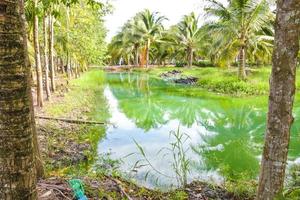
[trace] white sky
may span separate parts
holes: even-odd
[[[179,22],[183,15],[191,13],[193,11],[199,14],[203,14],[204,0],[110,0],[114,8],[113,14],[105,17],[106,22],[105,23],[108,30],[107,38],[106,40],[108,41],[118,32],[120,28],[126,21],[132,17],[137,13],[147,8],[152,11],[158,11],[170,20],[164,23],[167,27],[171,25],[175,24]]]

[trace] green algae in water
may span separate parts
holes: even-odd
[[[198,179],[215,183],[221,183],[225,180],[252,180],[257,178],[266,122],[267,100],[266,96],[258,97],[234,97],[214,94],[206,92],[196,87],[169,83],[156,79],[145,73],[106,73],[104,95],[107,100],[111,117],[110,122],[116,126],[109,126],[106,131],[106,138],[99,143],[98,148],[99,154],[110,152],[112,159],[122,159],[121,169],[140,183],[150,187],[168,187],[176,185],[175,180],[154,173],[145,180],[144,178],[149,171],[149,167],[141,167],[137,170],[131,171],[137,161],[143,159],[137,154],[127,155],[138,151],[134,142],[135,139],[144,149],[147,156],[153,165],[163,173],[170,176],[174,176],[171,166],[171,156],[158,154],[159,150],[167,146],[172,142],[169,136],[170,131],[175,131],[180,125],[180,130],[190,136],[187,146],[191,147],[187,154],[191,162],[192,169],[188,176],[188,180]],[[296,100],[295,109],[296,120],[292,130],[289,158],[290,162],[295,161],[300,155],[299,125],[297,117],[300,113],[300,106]]]

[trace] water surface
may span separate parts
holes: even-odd
[[[107,127],[106,136],[98,145],[98,153],[101,155],[109,152],[112,159],[122,159],[121,169],[141,184],[152,187],[177,185],[176,179],[170,178],[175,176],[172,164],[174,164],[173,157],[167,149],[174,140],[170,132],[178,130],[189,137],[183,145],[191,164],[191,169],[188,175],[188,180],[198,179],[215,183],[221,183],[227,179],[253,179],[257,178],[266,120],[267,102],[267,97],[249,97],[239,98],[208,93],[192,86],[184,86],[165,82],[145,74],[123,73],[106,73],[105,79],[106,87],[104,94],[107,100],[111,117],[110,122],[115,125]],[[289,157],[289,162],[295,162],[300,155],[299,120],[296,116],[300,114],[300,107],[298,101],[295,106],[296,120],[292,129],[292,136]],[[144,149],[146,156],[155,169],[165,175],[161,175],[141,161],[143,157],[139,152],[135,141]]]

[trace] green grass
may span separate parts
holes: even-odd
[[[98,70],[92,70],[82,75],[79,79],[75,79],[71,80],[68,87],[69,91],[65,93],[63,98],[56,99],[51,101],[51,103],[47,104],[44,110],[46,114],[55,117],[59,117],[71,115],[76,115],[73,117],[88,117],[99,121],[108,119],[109,114],[106,105],[106,100],[103,95],[103,91],[105,86],[104,82],[105,80],[104,73]],[[101,113],[101,115],[96,115],[97,113]]]
[[[197,86],[206,90],[218,93],[234,95],[238,96],[253,95],[264,95],[268,94],[269,90],[269,78],[271,71],[271,66],[251,69],[250,75],[248,75],[247,80],[243,81],[238,79],[237,74],[237,68],[225,69],[213,67],[200,68],[198,67],[189,68],[175,67],[158,67],[147,70],[145,69],[135,69],[134,71],[140,72],[141,71],[146,71],[154,76],[159,77],[160,74],[167,71],[174,70],[174,69],[183,71],[183,75],[188,76],[193,76],[199,78]],[[295,85],[300,86],[300,82],[298,79]],[[299,73],[299,70],[296,71]]]
[[[76,119],[89,120],[104,122],[109,118],[109,113],[105,97],[103,96],[104,86],[105,88],[104,79],[105,81],[104,73],[98,70],[92,70],[82,75],[81,78],[70,80],[69,91],[65,93],[63,97],[55,98],[51,102],[47,103],[44,110],[46,115],[52,117],[60,117]],[[97,156],[97,146],[99,141],[105,134],[106,126],[88,125],[79,125],[74,129],[66,124],[66,127],[61,127],[54,123],[50,122],[45,125],[51,133],[47,139],[48,144],[48,148],[56,148],[64,149],[65,141],[70,140],[79,144],[82,143],[86,143],[91,145],[91,149],[84,153],[88,158],[88,163],[80,163],[76,165],[63,166],[55,169],[51,164],[47,166],[49,174],[55,174],[63,176],[76,176],[85,175],[90,166],[86,164],[93,163]]]

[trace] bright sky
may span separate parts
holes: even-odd
[[[171,25],[175,24],[179,22],[183,15],[191,13],[193,11],[199,14],[203,14],[204,0],[110,0],[114,8],[113,14],[106,17],[106,27],[109,31],[107,37],[107,42],[119,31],[121,26],[129,19],[139,12],[147,8],[152,11],[158,11],[169,19],[165,24],[167,27]]]

